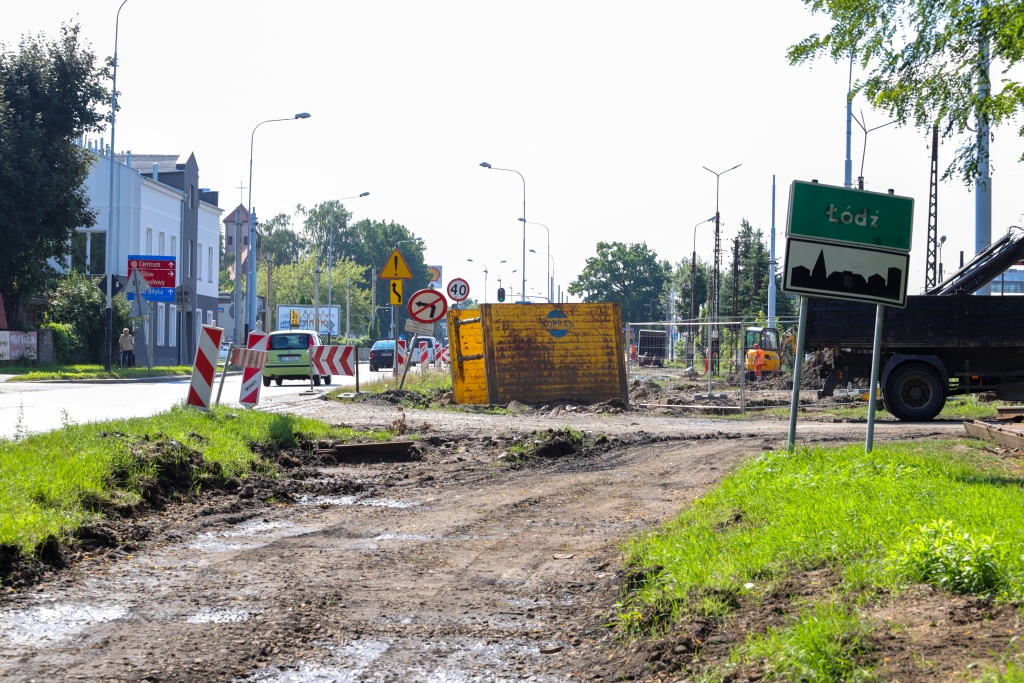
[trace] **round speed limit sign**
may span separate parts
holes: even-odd
[[[463,278],[455,278],[449,282],[446,290],[448,295],[453,301],[460,302],[466,299],[469,294],[469,285]]]

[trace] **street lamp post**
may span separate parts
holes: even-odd
[[[938,248],[939,266],[938,270],[939,278],[939,284],[942,283],[944,278],[943,273],[942,250],[943,245],[947,238],[943,234],[939,239]]]
[[[554,269],[553,264],[553,257],[547,253],[548,265],[547,265],[549,274],[547,280],[546,289],[548,290],[545,296],[549,304],[554,302],[551,295],[552,285],[552,279],[550,273],[552,273]],[[531,248],[528,252],[536,254],[539,252]]]
[[[257,129],[265,123],[306,119],[311,118],[309,113],[304,112],[296,114],[290,118],[271,119],[260,122],[252,129],[250,147],[248,214],[249,254],[248,262],[247,295],[247,321],[244,339],[247,344],[248,332],[256,328],[257,297],[256,292],[256,232],[252,202],[252,188],[254,137]],[[240,266],[237,257],[240,248],[236,244],[236,269]],[[244,341],[239,339],[240,344]]]
[[[483,303],[487,303],[487,288],[488,268],[485,264],[481,262],[485,279]],[[467,259],[467,262],[474,262],[474,260],[470,258],[471,259]]]
[[[553,260],[550,253],[550,231],[547,225],[535,222],[527,222],[524,218],[519,219],[527,224],[544,227],[547,233],[547,253],[549,260],[547,276],[548,303],[552,303],[553,291],[553,285],[552,276],[554,268],[553,267]]]
[[[328,260],[329,274],[328,316],[330,314],[332,303],[333,266],[333,244],[334,230],[332,224],[329,242],[329,258]],[[356,196],[344,197],[337,201],[343,201],[368,196],[370,192],[363,192]],[[346,339],[349,335],[348,322],[346,322]],[[346,321],[348,321],[348,303],[346,305]],[[328,343],[330,343],[330,331],[328,334]]]
[[[721,172],[716,172],[703,166],[704,169],[716,176],[716,202],[715,225],[714,266],[713,276],[714,280],[713,292],[711,297],[712,303],[709,319],[717,323],[719,314],[720,294],[720,269],[721,259],[720,226],[719,196],[720,176],[741,166],[743,164],[738,164]],[[712,355],[717,361],[717,337],[713,340],[709,338],[709,345],[713,346]],[[712,366],[709,362],[709,384]]]
[[[487,162],[482,162],[478,165],[488,169],[511,172],[515,173],[521,177],[523,188],[523,215],[520,220],[523,222],[522,271],[522,278],[523,288],[522,295],[524,303],[525,301],[525,275],[526,253],[526,188],[525,179],[521,173],[513,169],[493,167]]]
[[[690,317],[693,321],[696,317],[695,301],[696,283],[696,251],[695,246],[696,228],[703,224],[715,220],[715,215],[710,218],[699,222],[693,227],[693,247],[691,271]]]
[[[113,55],[112,86],[111,135],[109,159],[110,166],[109,197],[109,213],[106,240],[106,286],[104,324],[104,368],[106,372],[111,372],[113,339],[112,326],[112,303],[114,270],[117,266],[119,234],[114,232],[114,196],[115,174],[114,162],[115,148],[115,126],[117,106],[117,91],[116,84],[118,59],[117,52],[120,11],[128,0],[123,0],[117,11],[115,21],[115,45]],[[146,339],[147,348],[152,344],[152,339]]]

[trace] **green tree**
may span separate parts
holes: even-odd
[[[938,123],[944,139],[972,132],[960,146],[944,177],[960,175],[967,185],[979,177],[980,143],[978,120],[994,126],[1014,119],[1024,107],[1024,87],[1005,76],[1024,59],[1024,5],[1018,0],[874,0],[802,0],[812,13],[828,14],[834,23],[827,35],[813,34],[789,48],[787,57],[792,64],[802,64],[825,54],[837,62],[855,56],[868,75],[855,89],[864,93],[870,102],[904,125],[910,120],[918,127],[928,129]],[[996,84],[990,83],[990,67],[998,67],[1002,76]],[[991,45],[990,60],[984,60],[981,44]],[[992,85],[988,93],[978,85]]]
[[[403,294],[406,298],[415,292],[428,286],[430,281],[423,255],[424,244],[401,224],[364,219],[351,226],[350,231],[354,241],[352,258],[358,263],[367,267],[373,278],[380,272],[393,250],[398,247],[414,278],[403,282]],[[374,319],[376,325],[370,330],[373,339],[389,337],[390,315],[382,310]],[[385,306],[389,304],[389,293],[390,281],[376,278],[376,306]],[[407,315],[405,305],[395,308],[396,335],[402,333]]]
[[[699,317],[702,306],[706,304],[707,300],[711,269],[709,265],[698,259],[694,270],[692,259],[683,259],[674,266],[670,279],[670,286],[674,286],[676,294],[675,316],[679,319],[690,319],[692,309],[694,318]],[[691,299],[693,305],[691,310]]]
[[[666,286],[673,269],[669,261],[658,259],[657,254],[648,248],[646,243],[632,244],[599,242],[596,247],[597,255],[587,259],[583,271],[569,286],[569,293],[583,297],[586,302],[620,302],[623,322],[661,320],[666,317]]]
[[[354,243],[357,239],[348,226],[352,215],[344,206],[340,200],[331,200],[317,204],[309,210],[299,205],[296,212],[303,216],[303,229],[306,244],[309,250],[318,255],[322,263],[326,263],[330,254],[336,262],[354,256]]]
[[[50,294],[45,316],[46,322],[69,325],[84,349],[84,357],[74,359],[79,362],[101,362],[104,357],[102,346],[104,338],[105,296],[95,284],[92,277],[71,270],[58,278],[56,287]],[[122,328],[130,327],[130,305],[124,293],[113,298],[113,326],[115,344]]]
[[[76,137],[101,130],[104,117],[96,108],[110,96],[102,83],[109,73],[98,64],[95,55],[81,46],[78,25],[62,25],[60,38],[24,37],[15,52],[0,43],[0,244],[0,293],[4,296],[12,328],[18,323],[24,298],[42,290],[53,271],[46,259],[54,258],[62,263],[71,256],[73,231],[79,226],[90,227],[96,223],[83,188],[93,157],[89,151],[75,144]]]
[[[319,291],[320,305],[327,306],[329,299],[332,305],[340,306],[341,316],[340,330],[344,332],[344,320],[347,300],[348,301],[352,335],[361,337],[366,328],[367,321],[370,317],[370,296],[368,284],[369,269],[349,260],[334,263],[333,273],[321,267]],[[317,265],[315,256],[309,255],[296,262],[274,267],[271,299],[272,320],[276,314],[277,304],[288,304],[312,306],[316,302],[315,269]],[[267,291],[266,262],[260,264],[257,280],[257,293],[266,297]],[[328,296],[330,284],[333,296]]]
[[[306,244],[302,237],[291,228],[291,217],[281,212],[269,220],[260,223],[260,233],[259,252],[264,260],[270,258],[276,267],[291,263],[297,263],[306,250]],[[336,257],[335,260],[343,260]]]

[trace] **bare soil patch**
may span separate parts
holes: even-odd
[[[684,680],[697,667],[722,656],[748,632],[785,621],[801,597],[831,589],[828,575],[772,589],[774,602],[739,601],[734,619],[718,624],[686,620],[657,643],[622,643],[608,625],[625,584],[618,547],[632,535],[668,520],[745,458],[785,443],[785,421],[683,418],[627,409],[612,413],[589,406],[549,405],[498,415],[457,410],[423,411],[380,404],[312,401],[298,407],[307,416],[360,429],[400,425],[420,444],[410,458],[347,458],[315,453],[315,446],[277,455],[281,475],[193,495],[169,494],[158,507],[124,516],[111,514],[61,551],[64,566],[38,565],[47,571],[7,588],[0,599],[0,680],[77,680],[170,681],[479,681]],[[970,624],[953,618],[923,628],[934,647],[930,676],[912,672],[917,629],[893,630],[875,645],[901,681],[935,680],[935,672],[959,671],[978,648],[963,645]],[[967,603],[926,593],[877,606],[880,623],[907,621]],[[980,606],[955,612],[991,625],[980,643],[999,649],[1014,612]],[[864,427],[809,423],[800,426],[800,442],[861,442]],[[875,441],[958,434],[958,425],[878,424]],[[566,425],[588,436],[582,447],[559,433]],[[540,451],[534,458],[516,458],[517,444]]]

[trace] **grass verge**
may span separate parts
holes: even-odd
[[[418,372],[409,371],[403,385],[401,375],[394,377],[386,373],[377,374],[367,381],[362,381],[360,387],[362,391],[376,398],[387,398],[390,402],[409,407],[426,408],[437,402],[442,395],[452,390],[452,381],[450,372],[446,368],[420,367]],[[339,400],[339,395],[351,390],[346,388],[339,388],[328,393],[328,398]],[[398,390],[401,383],[402,389]]]
[[[953,396],[948,399],[943,409],[936,418],[940,420],[969,420],[996,418],[998,406],[1004,405],[1001,401],[990,402],[981,402],[976,395],[971,395]],[[801,412],[818,416],[826,416],[853,421],[866,421],[868,416],[868,405],[866,401],[851,405],[810,404],[812,406],[801,405]],[[788,419],[790,411],[789,406],[768,409],[763,411],[763,415]],[[879,408],[876,412],[876,419],[895,419],[886,410]]]
[[[747,462],[664,527],[631,541],[624,550],[629,580],[623,600],[617,605],[616,626],[625,637],[657,638],[678,630],[685,622],[725,623],[744,606],[753,608],[773,595],[774,586],[801,582],[814,572],[825,570],[836,577],[835,583],[811,597],[773,605],[771,609],[796,613],[788,624],[777,626],[778,617],[766,616],[746,641],[731,645],[731,659],[701,680],[723,680],[729,667],[752,666],[764,677],[785,680],[851,681],[871,679],[875,665],[868,638],[878,624],[862,614],[861,605],[893,599],[915,585],[929,584],[942,595],[967,595],[991,605],[1019,604],[1024,596],[1024,480],[1020,461],[1000,461],[975,442],[947,440],[889,444],[864,455],[863,447],[797,449],[796,453],[765,453]]]
[[[29,554],[48,538],[67,539],[84,522],[100,514],[105,508],[143,503],[157,479],[176,479],[175,484],[194,493],[232,478],[243,479],[255,472],[269,473],[272,467],[259,454],[299,447],[303,441],[327,438],[388,440],[389,432],[358,433],[297,416],[218,408],[204,413],[181,406],[156,416],[81,425],[71,424],[52,432],[30,436],[17,441],[0,439],[0,545]]]
[[[79,380],[102,379],[126,379],[189,375],[192,371],[192,366],[176,366],[147,368],[143,367],[125,368],[112,367],[111,372],[106,372],[102,365],[66,365],[52,364],[37,367],[15,366],[0,368],[0,373],[16,375],[7,381]]]

